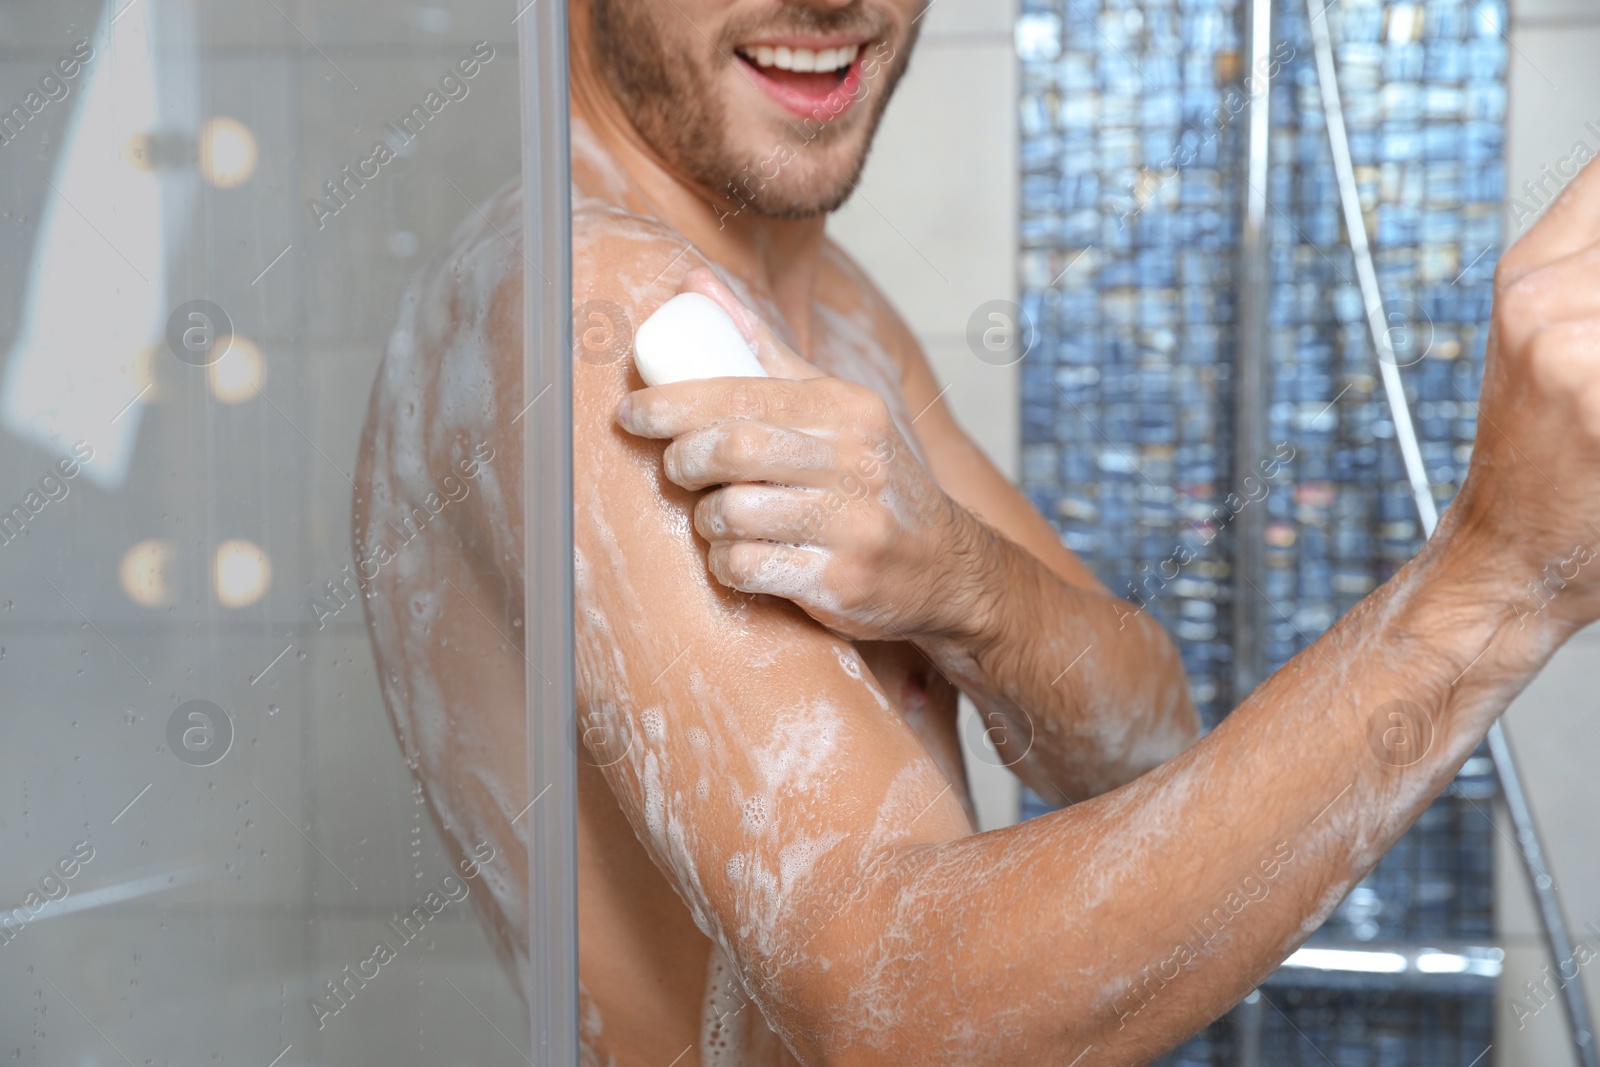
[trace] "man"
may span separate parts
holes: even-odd
[[[1107,594],[953,424],[915,339],[859,270],[823,236],[823,216],[847,197],[916,33],[919,0],[581,0],[572,7],[575,301],[580,322],[637,323],[683,287],[721,301],[776,377],[642,387],[629,358],[576,345],[574,427],[578,671],[580,959],[584,1055],[591,1064],[1141,1064],[1228,1009],[1306,937],[1446,783],[1501,710],[1569,634],[1600,615],[1593,551],[1600,514],[1600,174],[1590,167],[1540,226],[1505,256],[1473,469],[1437,535],[1414,561],[1200,740],[1173,646],[1146,616]],[[443,529],[397,551],[366,603],[390,711],[454,848],[495,847],[486,916],[509,958],[526,943],[526,864],[517,821],[524,809],[520,426],[521,255],[500,236],[516,227],[517,190],[494,200],[410,301],[372,398],[355,529],[358,555],[445,478],[470,469],[476,488],[438,513]],[[973,696],[1024,781],[1073,807],[1016,827],[975,835],[954,728],[955,686]],[[1512,604],[1549,562],[1583,558],[1536,613]]]

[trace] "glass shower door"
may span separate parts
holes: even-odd
[[[380,589],[352,542],[362,424],[407,288],[523,169],[518,8],[500,0],[207,0],[23,0],[0,6],[0,473],[0,825],[0,1049],[18,1063],[487,1064],[529,1061],[528,1006],[493,924],[478,920],[510,858],[442,815],[417,746],[393,726],[365,617]],[[524,671],[519,598],[472,602],[507,640],[441,651],[478,670]],[[463,507],[448,487],[426,508]],[[449,537],[444,522],[414,536]]]

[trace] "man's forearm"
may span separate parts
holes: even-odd
[[[1311,932],[1447,783],[1493,721],[1566,635],[1545,619],[1520,626],[1509,604],[1515,592],[1491,584],[1488,568],[1425,554],[1262,686],[1215,730],[1188,751],[1125,787],[1039,820],[945,844],[910,857],[877,904],[889,915],[919,915],[910,954],[943,951],[956,987],[927,991],[928,998],[947,997],[970,1017],[1003,1019],[1004,1049],[990,1048],[971,1062],[1064,1063],[1094,1047],[1085,1064],[1140,1063],[1170,1047],[1248,992]],[[901,1022],[906,1037],[938,1062],[967,1060],[931,1053],[940,1031],[918,1031]]]
[[[974,701],[987,734],[1006,764],[1036,792],[1057,803],[1080,800],[1121,785],[1181,751],[1197,737],[1198,723],[1179,655],[1168,635],[1153,618],[1118,598],[1068,584],[1024,549],[975,520],[964,551],[976,576],[961,601],[964,615],[946,633],[916,641],[921,648]]]

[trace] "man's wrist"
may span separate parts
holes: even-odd
[[[951,512],[950,550],[944,554],[942,580],[931,584],[938,598],[924,636],[932,641],[950,642],[975,653],[997,640],[1003,627],[1003,594],[1012,585],[1008,576],[1012,565],[1008,558],[1013,546],[975,515],[953,500],[949,504]]]
[[[1563,577],[1550,575],[1552,561],[1537,561],[1524,544],[1506,544],[1501,530],[1473,521],[1466,508],[1447,511],[1439,528],[1408,568],[1415,567],[1433,584],[1466,604],[1479,604],[1486,614],[1512,619],[1519,630],[1541,630],[1560,641],[1577,629],[1562,612],[1543,610],[1565,590]]]
[[[1477,684],[1526,679],[1577,629],[1561,612],[1542,610],[1542,603],[1528,596],[1529,568],[1516,565],[1518,554],[1461,524],[1448,521],[1395,579],[1409,587],[1402,594],[1400,629],[1433,650],[1447,655],[1456,665],[1452,691],[1466,683]]]

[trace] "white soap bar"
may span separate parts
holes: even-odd
[[[634,338],[634,353],[636,365],[644,381],[651,386],[696,379],[736,376],[768,377],[766,372],[726,311],[712,299],[700,293],[686,292],[673,297],[641,324]]]

